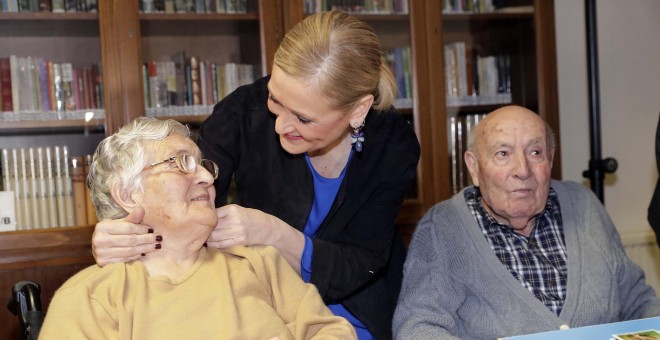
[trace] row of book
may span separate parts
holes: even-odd
[[[392,70],[397,83],[399,92],[397,100],[397,108],[412,108],[413,88],[411,61],[411,50],[409,46],[397,47],[391,50],[384,52],[384,58]]]
[[[443,14],[472,14],[496,12],[533,12],[533,6],[529,5],[520,5],[520,1],[516,0],[515,1],[507,0],[443,0],[442,7]]]
[[[242,85],[252,83],[254,79],[254,65],[233,63],[219,64],[214,62],[202,60],[195,56],[185,58],[185,53],[181,52],[174,56],[175,60],[161,61],[151,61],[143,64],[143,76],[145,107],[148,111],[161,111],[165,108],[172,107],[176,110],[184,112],[187,110],[175,108],[185,106],[198,107],[211,106]]]
[[[91,155],[69,157],[68,146],[55,146],[51,147],[38,147],[2,149],[0,154],[1,158],[2,183],[3,199],[11,198],[7,202],[3,201],[2,224],[2,231],[13,230],[25,230],[95,224],[97,220],[95,211],[92,204],[86,184],[87,170],[91,159]],[[15,217],[12,224],[11,217]]]
[[[138,0],[140,3],[140,10],[144,13],[247,13],[248,9],[248,5],[247,0]]]
[[[332,10],[338,10],[352,13],[369,14],[408,14],[408,0],[305,0],[304,5],[305,13],[314,13]]]
[[[57,63],[41,57],[23,57],[11,55],[7,57],[0,57],[0,105],[1,111],[14,112],[60,112],[90,109],[102,109],[104,105],[102,74],[102,68],[100,64],[94,64],[90,66],[75,67],[70,63]]]
[[[467,45],[463,42],[455,42],[444,46],[445,66],[445,81],[447,105],[452,106],[503,104],[511,103],[511,71],[509,54],[481,56],[477,49]]]
[[[98,8],[97,0],[0,0],[0,12],[51,12],[55,13],[76,12],[97,12]]]
[[[454,194],[458,192],[467,186],[472,185],[471,177],[464,160],[464,154],[472,143],[474,127],[488,114],[484,113],[478,114],[460,114],[449,118],[448,134],[450,138],[449,151],[451,167],[451,180],[452,190]]]

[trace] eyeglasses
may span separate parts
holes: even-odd
[[[214,162],[207,159],[203,159],[198,162],[195,157],[189,154],[179,154],[161,161],[147,165],[145,169],[159,165],[167,162],[171,162],[175,163],[179,170],[184,173],[188,174],[192,174],[196,173],[198,164],[202,166],[205,169],[212,175],[214,180],[218,178],[219,170],[218,165]]]

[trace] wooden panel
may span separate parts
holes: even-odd
[[[138,1],[108,0],[98,2],[100,27],[105,102],[106,118],[106,134],[109,135],[115,132],[123,125],[144,114],[144,104],[142,86],[140,29],[139,20]]]
[[[55,291],[70,277],[80,270],[95,263],[91,253],[91,238],[93,231],[93,227],[73,227],[67,228],[48,229],[0,233],[0,301],[2,305],[0,309],[0,339],[19,339],[19,324],[18,317],[10,313],[6,307],[6,303],[12,294],[12,286],[20,280],[31,280],[40,284],[42,289],[41,298],[42,306],[45,310],[49,304]]]

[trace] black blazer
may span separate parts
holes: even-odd
[[[363,152],[354,152],[332,207],[313,240],[312,280],[326,303],[341,303],[366,326],[379,339],[391,338],[391,322],[401,283],[405,253],[401,239],[395,228],[395,221],[407,191],[413,183],[420,154],[420,147],[412,126],[395,111],[368,113],[363,130],[365,138]],[[268,76],[248,85],[241,87],[217,104],[212,113],[200,128],[201,139],[199,144],[204,156],[217,162],[221,172],[215,183],[217,191],[216,206],[225,204],[230,182],[233,176],[237,189],[236,203],[246,207],[254,208],[276,216],[300,231],[304,230],[313,202],[313,178],[303,155],[291,155],[282,149],[274,127],[275,117],[266,107]]]
[[[656,184],[655,190],[648,209],[648,213],[647,217],[649,222],[651,226],[654,230],[656,235],[658,245],[660,246],[660,178]],[[658,124],[656,131],[655,144],[655,150],[656,164],[659,174],[660,172],[660,118]]]

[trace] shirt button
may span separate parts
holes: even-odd
[[[564,324],[560,326],[559,329],[562,330],[567,330],[571,328],[566,324]]]

